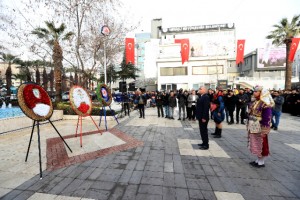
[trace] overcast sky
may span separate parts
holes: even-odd
[[[231,23],[235,23],[236,27],[236,39],[246,39],[245,50],[245,54],[260,47],[264,47],[265,38],[272,29],[272,25],[278,24],[281,19],[285,17],[291,20],[292,16],[300,14],[300,0],[120,0],[125,5],[119,10],[128,20],[128,24],[140,22],[140,26],[135,32],[150,32],[151,26],[151,20],[155,18],[162,18],[164,28],[197,25]],[[32,18],[32,14],[23,13],[34,26],[42,25],[47,17],[47,12],[39,7]],[[14,14],[18,14],[17,9],[20,5],[18,0],[0,0],[16,10]],[[17,16],[21,23],[24,21],[23,16]]]
[[[128,17],[135,19],[133,21],[141,21],[141,25],[137,32],[143,31],[150,32],[151,24],[151,19],[156,18],[162,18],[163,22],[163,27],[172,27],[198,25],[228,23],[235,23],[236,27],[237,39],[246,39],[245,49],[245,53],[248,53],[259,47],[264,47],[265,38],[272,29],[272,25],[278,24],[281,19],[286,17],[290,20],[295,15],[300,15],[300,0],[233,0],[176,0],[122,0],[127,7],[123,9],[127,11]]]

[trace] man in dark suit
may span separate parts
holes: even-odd
[[[202,141],[202,144],[197,144],[199,145],[199,149],[204,150],[210,149],[209,148],[208,139],[208,131],[207,127],[209,119],[209,115],[210,101],[209,97],[207,94],[207,89],[203,86],[201,86],[198,91],[199,97],[198,101],[197,99],[196,112],[196,117],[199,122],[200,133]]]

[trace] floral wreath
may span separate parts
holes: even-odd
[[[90,115],[92,108],[92,103],[90,97],[85,89],[79,86],[75,85],[70,89],[69,96],[71,106],[75,113],[81,116],[86,116]]]
[[[98,100],[100,101],[103,106],[110,106],[111,102],[112,102],[112,98],[111,91],[106,84],[102,83],[104,84],[98,84],[96,92]]]
[[[44,121],[51,118],[51,117],[53,113],[53,108],[51,100],[47,92],[39,85],[35,83],[24,83],[19,87],[17,97],[18,95],[18,102],[21,109],[25,115],[34,120],[39,121]]]

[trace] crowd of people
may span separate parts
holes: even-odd
[[[201,85],[198,91],[194,90],[185,90],[181,89],[167,92],[163,91],[144,92],[138,91],[131,93],[123,93],[122,97],[124,105],[122,110],[124,110],[126,115],[130,116],[130,107],[139,109],[140,117],[145,119],[145,107],[157,107],[157,116],[174,120],[174,111],[178,106],[178,120],[186,121],[184,120],[194,121],[198,120],[202,144],[198,144],[200,150],[208,150],[209,146],[208,131],[207,126],[210,119],[214,121],[215,125],[215,130],[212,134],[214,138],[222,138],[222,123],[225,119],[228,125],[239,124],[246,125],[246,129],[248,133],[248,146],[251,153],[258,157],[255,161],[250,162],[251,165],[258,168],[266,166],[264,164],[265,157],[269,155],[268,134],[271,129],[278,130],[280,119],[282,112],[289,113],[294,116],[300,117],[300,91],[295,89],[291,90],[269,90],[261,86],[257,86],[252,89],[248,88],[232,89],[223,90],[217,87],[216,90],[208,89]]]

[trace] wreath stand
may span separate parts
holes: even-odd
[[[106,131],[108,130],[107,127],[106,110],[106,107],[104,106],[102,106],[102,112],[104,116],[105,125]],[[99,128],[101,126],[102,116],[100,111],[100,115]],[[114,115],[113,115],[117,123],[119,124],[117,117]],[[112,111],[111,106],[108,106],[111,112],[112,114]]]
[[[30,138],[27,152],[25,162],[27,162],[29,152],[31,144],[33,134],[34,130],[35,124],[37,125],[38,143],[39,155],[39,161],[40,175],[40,179],[42,179],[42,170],[41,153],[40,136],[40,127],[39,129],[40,124],[39,121],[35,120],[33,122],[31,134]],[[61,135],[53,124],[50,120],[49,118],[48,120],[53,127],[64,143],[68,148],[72,154],[72,151]]]
[[[79,122],[80,124],[80,145],[82,148],[82,120],[83,116],[79,115],[78,114],[78,118],[76,132],[75,137],[77,137],[78,127]],[[86,115],[89,116],[90,116],[90,117],[92,120],[94,124],[97,128],[101,135],[103,134],[101,133],[99,128],[95,122],[91,115]]]

